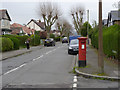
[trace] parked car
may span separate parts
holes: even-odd
[[[62,43],[68,43],[68,41],[67,37],[65,37],[62,39]]]
[[[55,46],[55,42],[53,38],[49,38],[45,40],[44,45],[45,46]]]
[[[79,46],[79,40],[78,39],[75,39],[71,40],[71,41],[68,47],[68,54],[78,54]]]

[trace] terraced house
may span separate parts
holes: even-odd
[[[10,34],[12,31],[10,28],[10,23],[11,19],[9,15],[7,10],[6,9],[2,9],[1,11],[0,9],[0,35]]]

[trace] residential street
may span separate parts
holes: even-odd
[[[21,87],[20,86],[23,88],[25,84],[25,88],[26,87],[30,85],[32,85],[34,88],[34,85],[40,87],[38,88],[47,87],[71,87],[72,85],[73,78],[73,74],[68,73],[71,71],[72,71],[72,66],[73,56],[67,54],[67,46],[66,44],[62,45],[63,44],[58,44],[54,47],[45,47],[39,50],[20,56],[5,60],[2,65],[3,67],[3,74],[4,72],[2,79],[3,77],[3,86],[6,86],[7,84],[12,85],[17,85],[17,87]]]
[[[25,54],[21,56],[14,57],[3,61],[2,64],[3,75],[2,76],[2,81],[3,87],[12,88],[72,88],[74,83],[74,76],[76,76],[76,75],[71,73],[73,65],[74,57],[73,55],[68,55],[67,50],[68,47],[67,44],[63,44],[57,43],[55,47],[44,47],[35,51]],[[108,81],[93,79],[88,79],[80,76],[78,77],[77,78],[77,88],[117,88],[118,86],[118,82]]]

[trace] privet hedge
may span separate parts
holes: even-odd
[[[120,60],[117,58],[120,58],[120,54],[119,56],[120,52],[120,26],[118,25],[112,25],[114,26],[107,27],[103,27],[103,48],[104,54],[108,56],[109,57],[115,57],[113,58]],[[91,39],[92,41],[92,45],[96,48],[98,49],[98,28],[95,28],[95,31],[93,28],[93,33]]]
[[[14,45],[11,39],[4,37],[0,37],[0,52],[3,51],[1,52],[13,50],[14,49]]]
[[[36,35],[34,36],[33,34],[30,38],[30,45],[35,46],[40,45],[40,36]]]

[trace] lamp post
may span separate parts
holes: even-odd
[[[104,73],[104,64],[103,51],[103,41],[102,28],[102,0],[99,0],[99,42],[98,55],[98,63],[99,71],[100,73]]]

